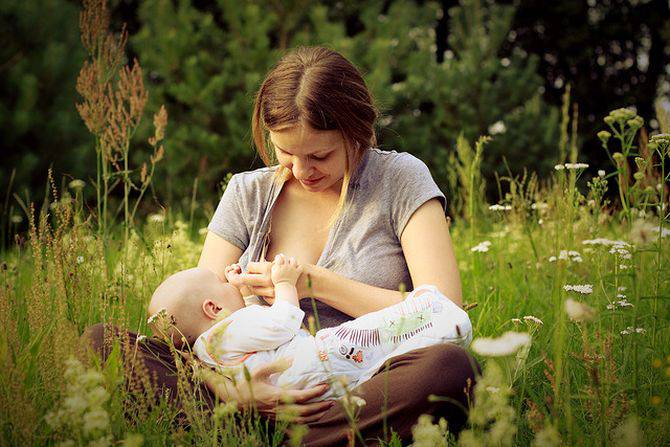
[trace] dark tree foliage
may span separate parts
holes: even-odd
[[[558,1],[524,0],[519,3],[512,28],[517,36],[509,41],[505,51],[510,52],[514,46],[540,56],[539,74],[545,79],[545,100],[553,104],[560,104],[565,85],[569,83],[572,87],[572,99],[579,107],[579,131],[583,154],[595,163],[603,164],[607,158],[601,149],[595,134],[605,127],[602,120],[611,109],[634,105],[653,131],[657,125],[654,120],[654,102],[658,95],[668,93],[668,69],[670,62],[670,5],[666,0],[635,1],[619,0]]]

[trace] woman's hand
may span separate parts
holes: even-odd
[[[271,273],[273,262],[261,261],[259,262],[249,262],[247,265],[247,272],[239,275],[239,281],[250,289],[252,293],[265,299],[271,305],[274,301],[275,292],[271,277]],[[298,295],[301,299],[309,295],[308,281],[307,279],[312,266],[308,264],[302,264],[303,269],[295,285],[298,291]]]
[[[313,403],[304,403],[311,399],[322,395],[328,390],[328,385],[324,384],[304,390],[282,389],[271,384],[269,379],[272,374],[279,373],[291,366],[285,359],[278,359],[277,361],[264,365],[254,370],[250,375],[250,382],[241,382],[234,386],[220,375],[206,375],[204,381],[207,386],[220,400],[225,401],[235,400],[240,407],[247,408],[253,405],[262,414],[273,419],[280,418],[289,418],[296,423],[305,424],[319,420],[336,401],[324,401]]]

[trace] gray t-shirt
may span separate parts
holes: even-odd
[[[330,231],[326,244],[317,264],[347,278],[386,289],[398,290],[402,282],[408,291],[414,289],[400,243],[400,237],[411,215],[424,203],[433,198],[439,198],[444,209],[446,200],[423,162],[409,153],[400,153],[373,148],[368,150],[351,178],[347,201],[348,205]],[[281,190],[281,184],[274,180],[275,166],[237,174],[232,177],[209,225],[208,229],[244,251],[238,263],[245,269],[248,262],[260,260],[267,243],[272,208]],[[333,327],[353,318],[316,300],[318,316],[321,327]],[[303,299],[300,306],[307,316],[313,315],[311,299]]]

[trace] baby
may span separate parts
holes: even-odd
[[[291,366],[281,373],[273,375],[270,379],[275,385],[296,389],[305,389],[326,382],[332,383],[327,392],[314,401],[343,397],[346,387],[352,389],[375,374],[387,359],[415,349],[446,342],[467,346],[472,338],[472,327],[467,313],[439,292],[435,286],[423,285],[415,288],[402,302],[333,327],[319,330],[314,336],[300,326],[305,314],[300,308],[295,284],[302,270],[293,258],[278,255],[272,265],[271,278],[275,288],[275,300],[271,306],[252,304],[246,307],[240,291],[240,266],[236,264],[226,267],[225,272],[228,283],[221,282],[213,272],[199,267],[179,272],[166,279],[154,292],[149,309],[150,314],[165,309],[173,323],[167,333],[179,347],[186,341],[203,362],[224,372],[233,373],[238,381],[243,381],[243,364],[249,370],[282,357],[294,358]]]

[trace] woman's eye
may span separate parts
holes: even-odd
[[[327,155],[321,156],[312,155],[311,157],[315,160],[323,160],[327,158],[328,157],[328,153]]]

